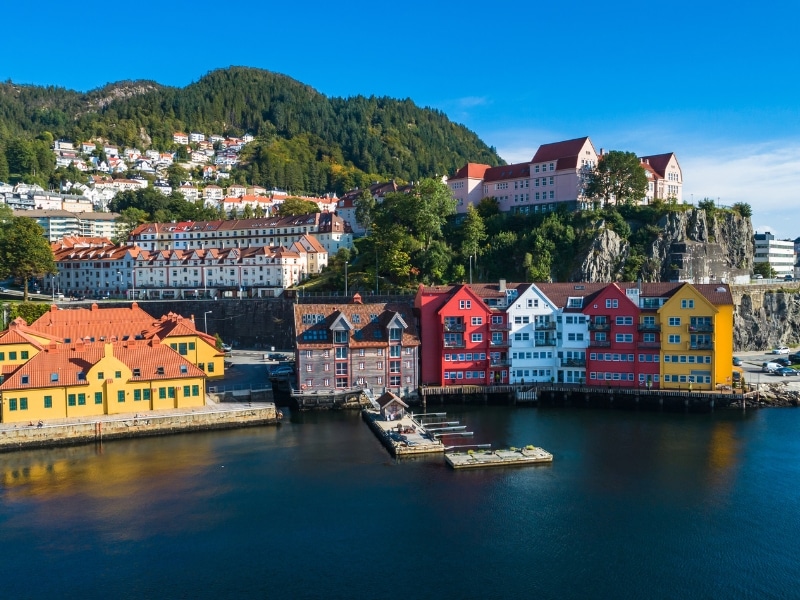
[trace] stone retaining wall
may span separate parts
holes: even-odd
[[[100,442],[104,440],[137,437],[161,435],[182,432],[235,428],[279,423],[280,416],[273,403],[262,407],[244,408],[233,408],[209,411],[162,415],[149,414],[135,418],[131,417],[116,419],[99,419],[95,421],[45,425],[41,427],[20,426],[0,429],[0,452],[26,448],[45,447]]]

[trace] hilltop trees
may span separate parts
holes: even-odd
[[[608,206],[612,201],[617,204],[633,204],[644,198],[647,188],[647,176],[635,153],[618,151],[612,151],[603,155],[589,177],[585,191],[586,196],[592,198],[597,202],[602,202],[603,206]]]

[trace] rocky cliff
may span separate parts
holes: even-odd
[[[731,211],[714,211],[710,216],[705,210],[693,209],[683,212],[670,212],[658,224],[663,233],[652,244],[649,257],[660,265],[658,280],[665,281],[676,280],[706,283],[717,281],[732,282],[741,277],[748,277],[752,268],[754,246],[751,220]]]
[[[715,211],[710,216],[704,209],[669,212],[657,225],[659,232],[655,240],[651,242],[644,257],[640,257],[637,276],[645,281],[667,281],[678,280],[699,283],[709,283],[717,281],[731,282],[748,278],[752,267],[753,257],[753,230],[750,220],[730,211]],[[608,282],[621,279],[627,262],[633,259],[630,243],[600,222],[597,234],[582,256],[578,257],[578,266],[571,276],[571,280],[580,281]],[[632,231],[636,232],[643,225],[629,222]]]
[[[797,346],[800,342],[800,283],[785,283],[778,287],[745,285],[741,286],[732,286],[732,291],[735,309],[734,318],[734,347],[735,351],[767,350],[777,345]]]

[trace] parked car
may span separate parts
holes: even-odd
[[[789,274],[788,274],[784,276],[784,281],[793,281],[794,279],[793,275]]]
[[[800,353],[794,353],[788,355],[788,358],[792,364],[800,364]]]
[[[287,358],[284,354],[280,353],[272,353],[268,354],[268,360],[281,361],[287,360]]]
[[[290,365],[277,365],[270,370],[269,375],[272,378],[276,378],[286,376],[290,376],[294,374],[294,368]]]
[[[759,280],[763,279],[763,275],[759,274],[755,274],[753,277],[753,279],[755,279]]]
[[[774,359],[770,362],[774,362],[784,367],[788,367],[792,365],[791,361],[787,358],[782,357],[780,358]]]
[[[771,354],[779,355],[780,354],[787,354],[787,356],[790,352],[789,348],[785,346],[779,346],[777,347],[776,347],[771,350]]]
[[[228,344],[222,343],[220,346],[221,350],[224,352],[231,352],[232,350],[232,346]]]
[[[771,373],[783,367],[779,364],[775,362],[764,362],[762,365],[762,372]]]
[[[798,375],[798,371],[794,369],[787,367],[783,367],[772,372],[773,375],[786,376],[794,376]]]
[[[742,362],[741,358],[737,357],[733,357],[733,366],[741,366],[742,364]]]

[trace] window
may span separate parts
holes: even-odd
[[[173,387],[168,387],[167,389],[169,398],[175,398],[175,388]]]
[[[125,391],[120,389],[117,393],[117,399],[119,403],[121,403],[125,402]]]
[[[481,317],[472,317],[471,320],[471,325],[475,326],[479,326],[483,324],[483,318]]]
[[[21,351],[20,353],[21,359],[26,360],[29,358],[29,352],[27,351]]]
[[[337,331],[332,332],[334,333],[334,343],[341,344],[347,343],[348,339],[348,331]]]
[[[401,339],[402,331],[400,328],[390,328],[389,333],[389,339],[392,341],[398,341]]]
[[[76,395],[74,394],[68,394],[68,406],[76,406]]]
[[[161,387],[158,389],[159,393],[159,399],[166,399],[166,389],[165,387]]]
[[[653,333],[647,333],[643,334],[643,341],[646,343],[654,343],[655,341],[655,334]]]
[[[633,341],[633,334],[616,334],[616,342],[623,343],[629,343]]]
[[[669,318],[668,322],[669,326],[680,326],[681,322],[681,318],[679,317],[669,317]]]
[[[143,392],[143,400],[148,401],[151,399],[151,390],[149,389],[144,389]]]
[[[78,396],[78,405],[86,405],[86,394],[84,393],[79,393]]]
[[[17,358],[17,352],[13,351],[10,351],[9,354],[9,360],[16,360]]]
[[[104,378],[104,372],[98,372],[98,380],[103,380]]]
[[[459,302],[459,306],[460,310],[471,309],[471,301],[469,300],[460,300]]]
[[[28,402],[27,398],[23,397],[19,399],[19,404],[20,410],[27,410],[28,408]]]
[[[472,333],[471,336],[471,341],[475,343],[479,343],[482,342],[482,333]]]
[[[94,397],[94,402],[96,405],[101,404],[103,404],[103,396],[102,392],[95,392]]]
[[[335,358],[338,359],[347,359],[348,355],[348,348],[344,347],[336,347],[335,350]]]
[[[22,375],[21,378],[21,383],[24,384],[28,384],[29,382],[29,376],[27,375]]]
[[[214,371],[214,363],[212,362],[210,363],[208,363],[208,373],[213,373]]]
[[[616,299],[606,299],[605,303],[605,307],[608,309],[613,308],[618,308],[618,300]]]
[[[633,317],[631,316],[617,316],[616,319],[616,325],[632,325],[633,323]]]
[[[139,389],[134,389],[133,392],[133,397],[134,401],[141,401],[141,390]]]
[[[668,342],[671,344],[679,344],[680,342],[681,336],[676,334],[670,334],[668,338]]]
[[[692,299],[682,299],[681,302],[681,308],[684,309],[693,309],[694,307],[694,300]]]
[[[191,386],[187,385],[183,386],[183,396],[186,397],[190,397],[191,393]]]

